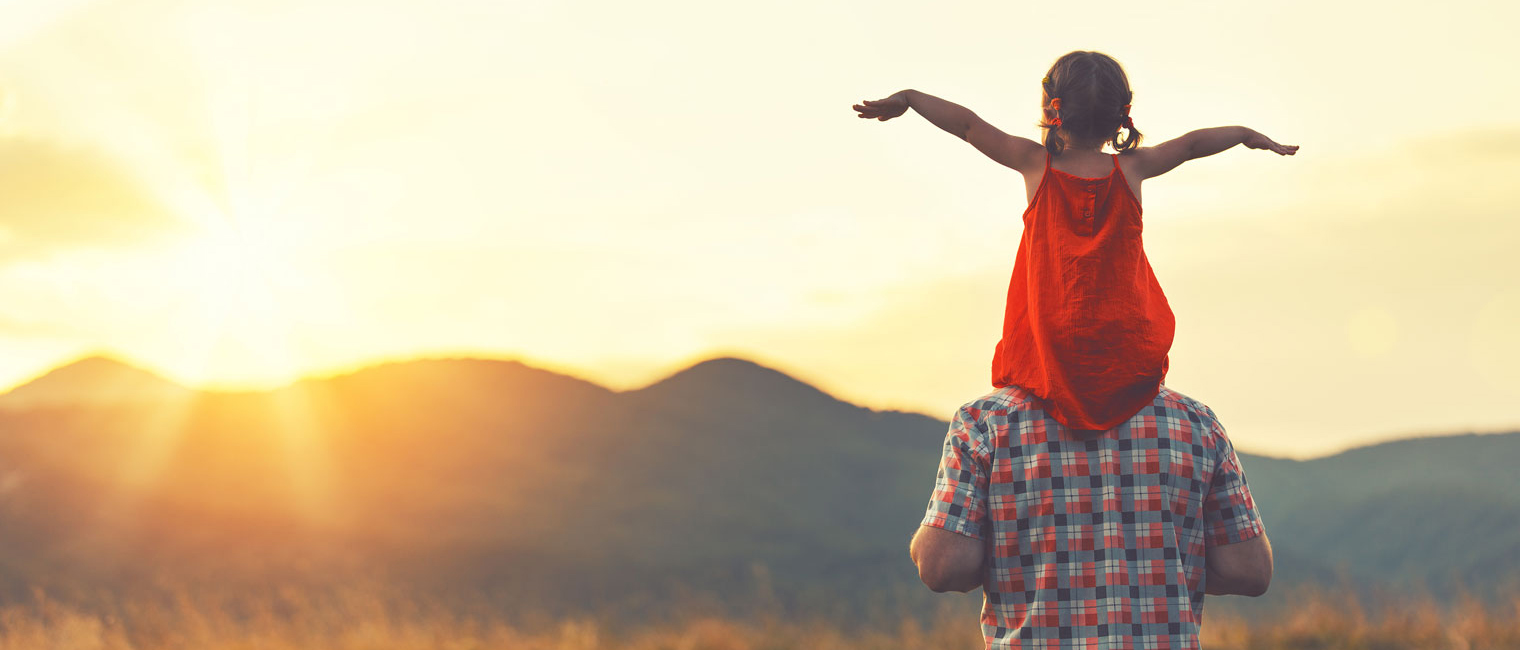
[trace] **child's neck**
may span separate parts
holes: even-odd
[[[1074,152],[1079,151],[1083,151],[1102,154],[1102,148],[1106,142],[1102,140],[1094,141],[1082,141],[1074,139],[1071,135],[1063,132],[1062,135],[1065,142],[1064,150]]]

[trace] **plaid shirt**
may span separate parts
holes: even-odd
[[[1209,407],[1163,386],[1154,401],[1124,423],[1092,440],[1078,440],[1044,410],[1040,398],[1011,385],[961,407],[949,428],[936,484],[922,524],[989,541],[990,558],[981,621],[988,648],[1197,648],[1204,599],[1205,553],[1209,547],[1245,541],[1265,531],[1229,438]]]

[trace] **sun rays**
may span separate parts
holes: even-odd
[[[840,96],[931,83],[1002,127],[1029,136],[1030,89],[1070,36],[1049,32],[1013,52],[996,26],[1019,12],[1005,7],[966,29],[934,32],[936,60],[901,51],[859,65],[848,55],[887,35],[919,34],[930,10],[860,16],[844,9],[797,20],[791,5],[732,21],[685,22],[602,2],[578,9],[562,3],[374,3],[335,1],[0,0],[0,147],[0,177],[61,191],[0,191],[0,261],[0,383],[11,384],[88,349],[115,350],[194,388],[258,390],[379,360],[447,354],[536,359],[623,389],[639,385],[680,361],[725,351],[772,360],[870,406],[946,413],[982,387],[1023,190],[978,155],[921,127],[862,129]],[[1480,62],[1514,12],[1468,4],[1446,16],[1493,15],[1451,48],[1408,49],[1343,32],[1337,22],[1361,17],[1350,5],[1330,6],[1303,49],[1273,54],[1199,27],[1230,13],[1178,22],[1148,14],[1105,47],[1127,65],[1143,101],[1135,110],[1153,143],[1220,120],[1280,130],[1323,153],[1280,167],[1233,152],[1147,190],[1147,247],[1181,322],[1173,367],[1178,385],[1218,387],[1243,437],[1298,447],[1404,426],[1387,399],[1412,375],[1454,377],[1459,405],[1425,411],[1439,427],[1507,427],[1516,393],[1512,256],[1501,248],[1515,233],[1502,182],[1455,194],[1432,189],[1514,168],[1511,86],[1489,83]],[[1313,406],[1312,429],[1284,431],[1262,386],[1316,381],[1359,405],[1354,409]],[[1303,98],[1328,107],[1382,96],[1389,107],[1358,118],[1371,139],[1317,113]],[[1351,52],[1372,52],[1388,62],[1344,77],[1311,73]],[[1472,88],[1460,111],[1448,112],[1444,87]],[[752,101],[764,89],[784,79],[786,101]],[[1205,40],[1197,43],[1148,36],[1181,28]],[[791,35],[799,47],[773,49],[776,35]],[[1303,378],[1299,367],[1333,367]],[[1419,20],[1389,15],[1390,27]]]
[[[170,139],[153,137],[155,126],[147,118],[120,112],[106,122],[141,127],[106,129],[102,135],[113,154],[129,162],[139,182],[184,226],[178,233],[138,252],[136,290],[143,296],[157,296],[160,348],[171,353],[173,374],[197,386],[226,390],[265,390],[288,384],[308,370],[297,331],[303,321],[330,311],[340,300],[325,277],[301,256],[298,206],[258,174],[281,161],[260,160],[250,145],[251,108],[236,79],[206,80],[202,123],[210,126],[204,148],[174,148]],[[325,520],[333,514],[325,433],[313,397],[299,384],[249,397],[256,406],[249,416],[267,425],[255,435],[269,436],[282,455],[285,472],[268,477],[274,483],[287,483],[296,510],[311,520]],[[215,393],[187,393],[183,398],[159,400],[121,468],[127,484],[150,491],[185,444],[202,399],[218,399]],[[117,510],[130,509],[128,494]]]

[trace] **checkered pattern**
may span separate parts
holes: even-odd
[[[984,583],[982,625],[988,648],[1197,648],[1204,597],[1205,551],[1209,547],[1249,540],[1265,531],[1232,445],[1210,408],[1163,386],[1153,403],[1119,426],[1092,440],[1078,440],[1043,409],[1042,400],[1012,385],[963,406],[951,423],[937,480],[923,524],[990,541],[992,556]]]

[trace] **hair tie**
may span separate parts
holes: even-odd
[[[1129,114],[1131,107],[1130,103],[1122,106],[1122,114],[1124,118],[1122,126],[1133,131],[1134,127],[1133,121]]]
[[[1060,110],[1061,102],[1059,97],[1051,98],[1049,108],[1053,113]],[[1057,113],[1050,121],[1051,128],[1059,128],[1062,124],[1062,120]]]

